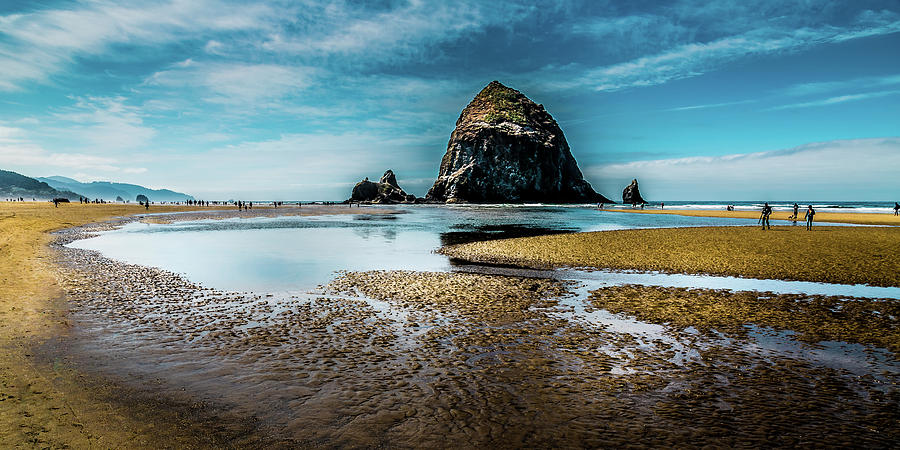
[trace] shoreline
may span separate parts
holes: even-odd
[[[109,447],[127,443],[131,447],[157,447],[177,441],[161,439],[161,435],[180,437],[190,420],[185,417],[204,418],[187,403],[183,410],[163,414],[148,423],[146,405],[152,403],[152,398],[145,398],[135,405],[116,399],[117,389],[110,390],[109,380],[80,372],[66,362],[64,353],[50,352],[45,347],[69,335],[72,329],[69,313],[72,303],[59,281],[58,250],[53,248],[58,231],[93,224],[103,228],[127,221],[140,220],[142,215],[157,214],[167,220],[198,220],[202,218],[251,217],[267,216],[276,210],[280,216],[283,208],[261,208],[243,212],[224,210],[220,208],[176,205],[152,205],[149,211],[138,205],[100,204],[62,204],[57,208],[47,202],[1,202],[0,208],[0,332],[0,398],[3,402],[3,412],[0,416],[0,442],[61,447]],[[316,205],[296,209],[295,215],[348,214],[352,209],[341,205]],[[204,442],[202,429],[196,429],[195,443]],[[352,210],[352,214],[373,214],[376,210]]]
[[[842,223],[862,225],[877,225],[900,226],[900,217],[887,214],[844,212],[816,212],[814,226],[820,223]],[[656,209],[601,209],[605,212],[643,214],[665,214],[698,217],[706,217],[752,219],[759,219],[760,211],[740,211],[671,209],[662,210]],[[774,211],[770,217],[770,221],[777,221],[792,222],[789,218],[793,212],[781,211]],[[798,215],[797,226],[805,226],[803,215],[806,209],[800,208]]]

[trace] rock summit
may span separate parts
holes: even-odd
[[[426,196],[426,200],[434,202],[513,203],[532,202],[555,203],[591,203],[611,201],[593,190],[580,171],[562,131],[557,123],[542,105],[536,104],[520,92],[493,81],[477,94],[459,116],[442,160],[438,177]]]

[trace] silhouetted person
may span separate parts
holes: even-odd
[[[898,212],[900,212],[900,203],[896,202],[895,201],[894,211],[894,215],[897,216],[898,216]]]
[[[760,221],[763,230],[770,229],[769,218],[772,212],[772,209],[767,202],[763,206],[761,214]]]
[[[793,214],[792,219],[793,217],[793,221],[795,224],[798,218],[798,213],[799,207],[797,203],[796,202],[793,206]]]
[[[812,205],[809,205],[805,217],[807,224],[807,230],[811,230],[812,229],[813,219],[815,214],[815,210],[813,209]]]
[[[665,206],[664,202],[661,202],[661,209],[664,209],[664,204]]]
[[[59,203],[58,199],[54,198],[53,201],[54,204],[57,209],[58,207],[58,203]]]
[[[149,203],[150,205],[149,201],[145,202],[144,201],[145,210],[149,210]]]

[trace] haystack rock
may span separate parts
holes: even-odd
[[[626,187],[623,191],[623,204],[630,204],[634,205],[647,203],[641,196],[638,187],[638,183],[636,179],[633,179],[630,185]]]
[[[425,197],[427,201],[448,202],[499,203],[541,202],[548,203],[591,203],[611,201],[594,191],[582,174],[557,123],[543,107],[533,102],[520,92],[493,81],[478,94],[462,112],[451,135],[446,153],[442,159],[438,178]]]
[[[413,202],[416,200],[415,196],[407,194],[398,185],[395,174],[389,169],[384,174],[378,183],[373,182],[366,179],[356,184],[352,190],[351,197],[347,202],[397,203],[406,202]]]

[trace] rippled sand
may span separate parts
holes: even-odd
[[[222,292],[197,286],[170,272],[113,262],[89,251],[63,250],[64,285],[73,303],[74,336],[66,343],[79,360],[70,362],[86,372],[115,376],[139,398],[160,396],[202,406],[218,423],[221,440],[246,445],[433,447],[738,446],[892,446],[900,437],[896,364],[889,361],[873,362],[874,369],[851,371],[824,364],[800,350],[783,351],[757,345],[760,338],[816,349],[779,332],[734,333],[727,329],[698,332],[689,327],[648,325],[614,326],[593,316],[598,305],[575,282],[482,274],[387,271],[345,273],[317,292],[276,294]],[[867,360],[850,348],[845,357]]]

